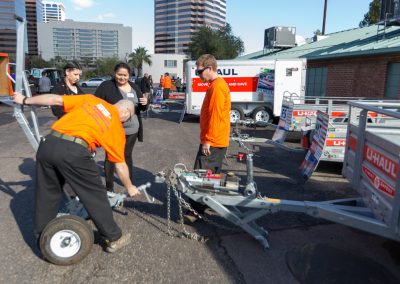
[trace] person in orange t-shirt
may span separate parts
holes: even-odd
[[[224,156],[229,145],[230,125],[230,117],[231,101],[229,87],[223,78],[218,76],[217,69],[217,62],[214,56],[209,54],[205,54],[198,58],[196,62],[196,74],[200,77],[202,81],[209,84],[202,106],[200,116],[200,144],[195,161],[194,169],[208,169],[216,174],[220,173]],[[202,204],[190,200],[192,207],[200,213],[203,213],[205,208]],[[194,222],[198,218],[189,211],[184,216],[187,221]]]
[[[164,77],[162,81],[163,93],[163,99],[165,100],[169,98],[170,90],[172,87],[172,81],[170,77],[168,72],[164,74]]]
[[[129,195],[134,196],[139,193],[136,187],[132,184],[124,157],[125,136],[121,122],[127,121],[134,113],[135,108],[132,102],[128,100],[122,100],[112,105],[92,95],[63,96],[51,94],[32,97],[26,97],[16,91],[13,98],[15,103],[26,105],[40,105],[61,106],[66,114],[53,124],[51,133],[40,142],[36,157],[36,164],[37,182],[35,198],[35,217],[34,232],[38,239],[42,231],[51,220],[56,218],[62,197],[62,186],[67,181],[79,198],[102,236],[106,240],[106,252],[114,252],[130,242],[130,234],[123,233],[114,220],[107,196],[106,189],[102,182],[96,164],[91,155],[92,151],[97,147],[103,147],[109,160],[115,163],[117,172]]]

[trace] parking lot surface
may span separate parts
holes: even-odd
[[[153,183],[149,193],[156,198],[155,204],[148,204],[143,195],[125,203],[127,215],[114,213],[115,219],[123,230],[132,233],[132,243],[116,254],[107,254],[98,243],[99,235],[95,233],[95,244],[89,256],[78,264],[64,267],[52,265],[41,258],[32,234],[35,181],[35,153],[13,117],[11,108],[0,104],[0,212],[1,216],[0,229],[0,283],[258,283],[366,283],[400,283],[400,245],[390,240],[302,214],[282,212],[264,217],[258,223],[269,231],[270,248],[266,250],[252,237],[210,212],[206,213],[212,221],[229,228],[223,228],[201,221],[186,227],[189,231],[198,233],[209,240],[204,243],[188,239],[168,236],[167,229],[166,186]],[[261,195],[269,197],[296,200],[325,200],[343,198],[358,195],[341,175],[341,164],[322,163],[309,181],[304,183],[297,170],[305,153],[288,152],[265,143],[260,143],[254,146],[254,175]],[[192,167],[198,146],[199,126],[196,117],[186,117],[182,124],[178,124],[179,113],[150,113],[144,120],[145,142],[136,144],[134,151],[134,183],[138,185],[154,180],[154,174],[180,162]],[[240,148],[232,141],[223,168],[240,176],[245,184],[246,166],[234,158]],[[42,135],[47,134],[54,119],[49,109],[38,108],[40,126]],[[272,136],[272,128],[247,129],[242,130],[253,136],[268,138]],[[172,204],[172,224],[174,235],[181,230],[178,221],[177,204],[175,200]],[[104,153],[100,149],[95,159],[101,172],[103,164]],[[291,145],[297,146],[294,138]]]

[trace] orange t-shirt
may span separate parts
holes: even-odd
[[[230,115],[231,103],[229,87],[222,77],[217,77],[210,85],[206,93],[202,106],[200,116],[200,131],[201,129],[200,138],[201,144],[207,143],[214,147],[229,147],[230,121]]]
[[[172,85],[172,82],[170,77],[169,76],[165,76],[162,84],[162,87],[167,89],[171,89]]]
[[[98,147],[103,147],[107,155],[108,160],[116,163],[121,162],[125,162],[124,151],[126,140],[121,121],[120,121],[118,109],[112,105],[92,95],[78,95],[74,96],[62,96],[64,105],[64,111],[67,113],[53,124],[52,129],[61,133],[72,136],[81,138],[87,142],[91,151]]]

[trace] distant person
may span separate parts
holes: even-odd
[[[70,61],[64,66],[63,70],[64,74],[63,73],[64,78],[61,82],[57,83],[51,91],[53,94],[66,95],[76,95],[85,94],[85,92],[79,87],[78,83],[80,79],[82,72],[82,68],[78,62],[74,61]],[[58,118],[62,117],[65,113],[62,108],[63,107],[57,106],[52,106],[52,111],[54,115]]]
[[[164,75],[163,82],[162,80],[163,94],[163,99],[165,100],[169,98],[170,90],[172,86],[172,81],[170,77],[168,72],[167,71]]]
[[[229,87],[223,78],[218,76],[217,69],[217,62],[214,55],[206,54],[199,57],[196,63],[196,73],[203,82],[210,83],[205,95],[201,109],[200,116],[200,143],[194,165],[194,169],[209,169],[215,174],[220,173],[222,166],[223,159],[229,146],[230,124],[230,114],[231,104]],[[190,200],[190,203],[195,210],[200,213],[204,213],[205,207],[203,204]],[[184,216],[186,221],[193,222],[197,220],[197,216],[189,211]]]
[[[50,92],[51,86],[51,82],[47,75],[46,71],[43,71],[42,74],[42,76],[39,81],[39,91],[41,94],[48,93]]]
[[[140,83],[140,86],[142,94],[148,98],[149,98],[151,87],[150,80],[149,82],[149,77],[148,73],[145,73],[143,78],[142,79]]]
[[[148,102],[147,98],[143,96],[139,87],[134,83],[129,81],[130,67],[125,63],[120,63],[115,66],[113,79],[104,82],[96,89],[95,96],[100,98],[111,104],[115,104],[121,100],[125,99],[131,101],[135,107],[135,111],[129,119],[122,125],[125,133],[125,138],[126,142],[124,150],[124,156],[129,172],[129,177],[133,179],[133,165],[132,152],[137,139],[138,140],[143,143],[143,125],[140,111],[146,111],[148,107]],[[108,191],[114,192],[114,178],[115,166],[112,160],[110,160],[106,157],[104,165],[106,185]]]
[[[161,75],[160,77],[160,81],[159,86],[161,88],[163,88],[164,76],[165,75]]]
[[[181,78],[177,77],[175,80],[175,86],[177,90],[177,92],[181,92],[182,87],[182,83]]]

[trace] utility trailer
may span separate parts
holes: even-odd
[[[188,170],[181,164],[177,165],[171,170],[159,174],[156,181],[166,183],[168,188],[173,190],[180,205],[194,211],[187,203],[182,201],[182,194],[190,199],[209,206],[223,218],[240,227],[260,242],[265,249],[269,247],[267,230],[259,226],[256,221],[263,216],[281,211],[303,213],[355,228],[398,241],[400,241],[399,219],[400,213],[400,194],[398,188],[400,187],[399,170],[400,138],[400,113],[394,110],[400,109],[400,101],[396,103],[362,102],[350,102],[350,117],[347,135],[346,155],[342,174],[351,182],[352,187],[360,193],[361,197],[323,201],[304,201],[286,200],[262,196],[258,192],[256,182],[253,177],[253,165],[252,154],[247,155],[247,183],[244,187],[230,182],[222,176],[219,179],[200,171],[193,172]],[[367,125],[369,111],[386,116],[390,121],[372,123]],[[326,120],[327,114],[320,116],[321,120]],[[320,133],[324,132],[322,127]]]

